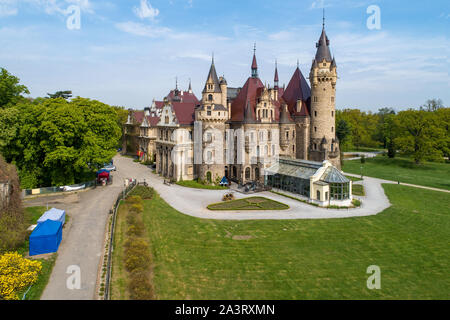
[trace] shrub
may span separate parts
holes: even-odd
[[[141,270],[130,275],[128,285],[128,289],[130,296],[131,300],[149,300],[153,298],[153,289],[149,277],[148,272],[145,272],[145,270]]]
[[[130,225],[128,229],[126,234],[129,236],[142,236],[144,232],[144,228],[142,224],[138,224],[136,225]]]
[[[132,272],[139,269],[146,269],[150,266],[150,262],[146,254],[141,250],[136,250],[138,249],[133,250],[129,249],[125,259],[125,267],[128,272]]]
[[[143,205],[139,203],[135,203],[137,204],[133,204],[129,210],[132,213],[142,213],[144,209],[143,210]]]
[[[143,199],[150,199],[153,197],[154,191],[152,188],[143,186],[136,186],[129,194],[133,196],[139,196]]]
[[[133,204],[142,204],[142,199],[141,197],[137,195],[133,195],[130,193],[131,194],[127,197],[126,201],[127,203],[132,205]]]
[[[363,165],[366,161],[365,155],[363,154],[362,153],[361,158],[360,160]]]
[[[27,287],[37,281],[40,272],[42,268],[42,263],[39,261],[35,261],[23,258],[19,253],[15,252],[16,253],[7,253],[1,256],[0,257],[0,299],[11,300],[19,300],[18,293],[19,292]]]

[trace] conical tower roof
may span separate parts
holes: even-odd
[[[205,86],[203,92],[207,92],[207,83],[209,83],[213,82],[214,86],[214,92],[219,93],[221,92],[219,80],[217,74],[215,67],[214,61],[214,57],[213,56],[211,65]]]
[[[318,62],[322,62],[324,58],[327,62],[331,62],[332,58],[331,53],[329,47],[329,40],[327,36],[325,31],[325,27],[323,27],[321,35],[318,42],[316,44],[317,50],[316,54],[315,59]]]

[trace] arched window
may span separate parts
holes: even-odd
[[[248,180],[250,179],[250,169],[248,166],[245,170],[245,179]]]
[[[213,95],[211,94],[208,95],[208,100],[211,101],[213,100]]]
[[[259,180],[259,169],[257,166],[255,169],[255,180]]]
[[[212,181],[212,175],[210,171],[208,171],[206,175],[207,180],[210,184]]]

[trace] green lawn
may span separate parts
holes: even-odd
[[[32,225],[37,224],[37,220],[40,218],[43,213],[47,211],[47,208],[44,206],[38,206],[36,207],[26,207],[25,210],[24,214],[25,216],[25,220],[28,224]]]
[[[429,162],[419,165],[415,165],[412,159],[406,158],[397,158],[391,159],[387,157],[377,156],[378,157],[366,159],[366,164],[361,164],[360,160],[352,160],[344,161],[344,165],[341,169],[345,172],[361,175],[361,165],[363,168],[362,172],[364,176],[367,176],[396,181],[450,190],[450,163],[437,163]]]
[[[352,194],[358,196],[364,196],[365,194],[364,188],[363,185],[357,184],[353,184],[352,187]]]
[[[144,201],[144,220],[148,233],[153,263],[153,283],[158,299],[450,299],[450,273],[448,237],[450,230],[450,197],[445,193],[394,185],[384,185],[385,190],[393,206],[376,216],[340,219],[311,220],[251,221],[220,221],[199,219],[181,214],[167,204],[156,193],[153,199]],[[366,286],[368,275],[366,271],[369,265],[378,265],[381,269],[381,290],[369,290]]]
[[[210,210],[224,211],[245,210],[282,210],[289,209],[289,206],[279,202],[269,199],[262,197],[251,197],[243,199],[236,200],[223,202],[209,205],[208,208]]]
[[[224,190],[229,188],[227,187],[220,186],[208,185],[202,184],[195,180],[191,180],[189,181],[180,181],[176,182],[176,184],[181,186],[186,187],[200,189],[220,190]]]

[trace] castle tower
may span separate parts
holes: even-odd
[[[214,58],[213,56],[210,69],[202,95],[201,105],[198,106],[195,111],[195,121],[201,121],[201,127],[203,139],[202,142],[202,163],[196,165],[196,170],[198,178],[209,183],[219,181],[226,175],[225,168],[223,164],[225,157],[225,138],[226,122],[229,118],[229,111],[227,107],[227,83],[224,77],[218,78],[214,63]]]
[[[214,57],[213,55],[210,69],[205,85],[204,89],[202,93],[202,99],[203,103],[208,103],[221,104],[222,102],[222,93],[220,84],[215,67],[214,61]]]
[[[325,24],[323,25],[322,33],[316,45],[317,49],[315,59],[313,60],[309,78],[311,83],[311,96],[310,115],[311,119],[310,134],[309,156],[310,160],[318,161],[329,160],[337,167],[340,168],[339,147],[336,137],[335,103],[337,75],[337,69],[335,60],[331,55],[329,44],[330,43],[325,31]]]

